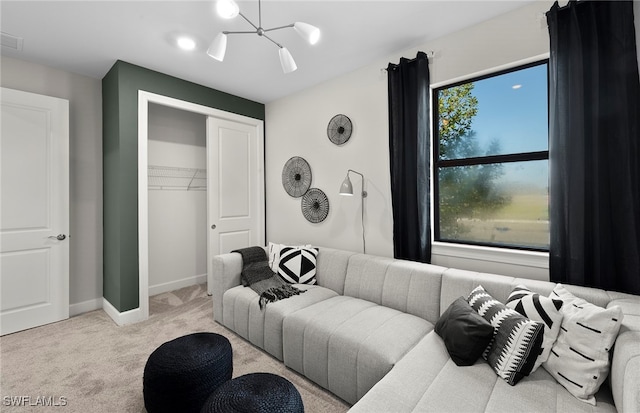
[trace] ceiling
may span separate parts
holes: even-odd
[[[24,39],[22,52],[2,46],[2,55],[30,61],[95,78],[101,79],[118,59],[262,103],[267,103],[455,31],[520,7],[535,0],[491,1],[472,0],[354,1],[263,0],[262,5],[262,25],[265,29],[302,21],[318,26],[323,33],[318,44],[310,46],[292,28],[270,32],[272,38],[289,49],[297,64],[299,70],[285,75],[280,66],[277,47],[267,40],[256,35],[229,35],[225,62],[217,62],[204,52],[219,31],[253,30],[240,16],[228,21],[216,16],[213,1],[11,1],[1,0],[0,5],[0,25],[2,32]],[[240,11],[254,22],[258,22],[258,1],[239,1]],[[188,52],[177,48],[176,41],[180,35],[191,35],[197,44],[195,50]]]

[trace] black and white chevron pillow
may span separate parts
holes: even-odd
[[[561,308],[563,304],[563,300],[549,298],[533,292],[523,285],[518,285],[513,289],[506,302],[506,306],[515,310],[524,316],[534,321],[544,323],[545,327],[544,332],[544,336],[541,351],[531,372],[536,370],[540,365],[548,359],[551,349],[557,338],[559,333],[562,321],[563,315]]]
[[[306,247],[284,247],[280,250],[278,268],[278,274],[287,282],[295,284],[316,284],[316,261],[318,252],[318,248]]]
[[[477,286],[470,294],[467,299],[472,308],[476,311],[494,327],[494,337],[485,351],[483,356],[499,377],[503,378],[509,385],[514,385],[524,377],[530,374],[540,352],[544,331],[544,324],[530,320],[496,300],[481,286]]]

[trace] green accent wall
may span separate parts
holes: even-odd
[[[139,308],[138,203],[138,91],[142,90],[261,120],[265,119],[265,108],[263,104],[245,99],[125,62],[117,61],[102,80],[103,108],[103,201],[104,227],[103,246],[104,256],[103,295],[118,311],[122,312]]]

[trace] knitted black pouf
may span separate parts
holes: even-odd
[[[202,408],[201,413],[304,413],[304,407],[300,394],[293,384],[285,378],[269,373],[253,373],[238,377],[221,385],[208,399]]]
[[[161,345],[150,356],[145,366],[143,380],[143,389],[144,401],[147,412],[152,413],[199,412],[209,395],[221,385],[231,379],[233,370],[231,345],[226,337],[213,333],[196,333],[174,339]]]

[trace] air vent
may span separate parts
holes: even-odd
[[[23,45],[23,38],[18,37],[2,32],[1,33],[1,43],[2,47],[4,47],[19,51],[22,51]]]

